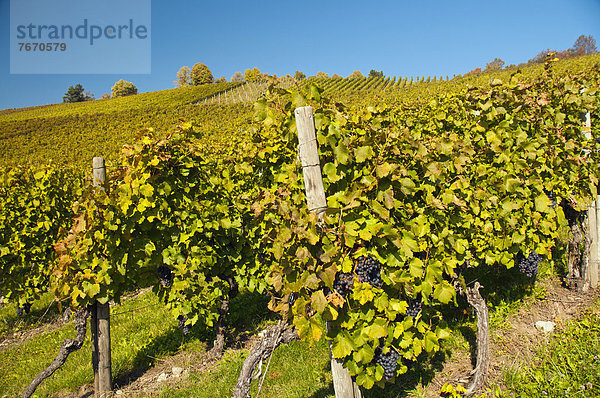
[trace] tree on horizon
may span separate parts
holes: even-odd
[[[213,77],[212,73],[209,68],[205,65],[201,63],[197,63],[193,65],[191,72],[191,79],[192,85],[197,86],[199,85],[213,83]]]
[[[383,77],[384,75],[383,71],[377,71],[373,69],[371,69],[368,76],[370,78],[374,78]]]
[[[115,83],[115,84],[111,89],[111,97],[114,98],[120,97],[137,94],[137,87],[131,82],[121,79]]]
[[[233,82],[240,82],[244,81],[244,75],[239,71],[237,71],[231,76],[230,81]]]
[[[495,71],[500,70],[504,67],[505,63],[501,58],[495,58],[494,60],[486,64],[486,66],[485,71],[489,72],[490,71]]]
[[[251,69],[247,69],[245,72],[245,79],[247,82],[251,82],[260,80],[261,76],[260,70],[256,67],[255,67]]]
[[[178,88],[191,86],[191,71],[189,67],[187,66],[183,66],[177,73],[177,79],[174,83]]]
[[[81,84],[77,84],[74,86],[69,86],[67,91],[63,97],[63,102],[66,103],[81,102],[86,101],[90,99],[94,99],[92,95],[88,92],[86,92]]]

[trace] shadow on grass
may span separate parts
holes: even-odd
[[[25,330],[53,322],[61,316],[57,303],[53,301],[53,297],[49,292],[33,303],[30,312],[20,317],[17,315],[16,304],[13,303],[4,305],[0,308],[0,340],[11,331],[18,330]]]
[[[115,386],[122,386],[132,383],[140,377],[149,369],[155,365],[157,358],[176,354],[181,348],[184,343],[196,340],[206,344],[209,350],[215,338],[214,329],[200,322],[193,326],[188,334],[184,336],[181,328],[172,328],[162,334],[157,336],[147,345],[137,352],[132,362],[132,367],[113,375]],[[240,344],[250,338],[265,321],[275,319],[275,315],[268,310],[267,305],[269,298],[257,293],[243,292],[231,300],[229,313],[226,322],[229,331],[226,342],[226,347],[233,343]]]

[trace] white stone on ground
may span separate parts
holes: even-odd
[[[553,332],[556,325],[554,322],[548,321],[538,321],[535,323],[535,327],[539,330],[548,333]]]

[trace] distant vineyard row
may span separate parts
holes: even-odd
[[[0,166],[11,166],[21,164],[68,164],[82,168],[89,167],[92,156],[105,156],[111,164],[118,164],[122,145],[131,142],[144,128],[152,128],[158,133],[170,131],[183,120],[190,120],[197,123],[209,141],[214,142],[211,150],[217,152],[223,147],[228,145],[232,136],[238,137],[251,119],[251,104],[263,95],[269,87],[270,82],[238,83],[222,83],[144,93],[126,97],[69,104],[58,104],[12,110],[0,111]],[[458,93],[470,87],[485,87],[494,79],[508,80],[513,70],[503,70],[489,74],[462,76],[450,80],[427,78],[329,78],[323,79],[309,78],[299,82],[294,79],[286,78],[271,82],[282,88],[296,87],[301,88],[312,82],[324,88],[325,95],[349,104],[424,102],[443,94]],[[589,70],[600,56],[595,55],[559,61],[554,68],[556,75],[565,75]],[[521,81],[532,80],[541,74],[541,66],[537,65],[522,69]]]

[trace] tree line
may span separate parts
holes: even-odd
[[[508,67],[517,67],[544,62],[548,53],[553,53],[557,59],[565,59],[580,56],[594,54],[598,51],[594,37],[590,35],[580,35],[576,40],[571,48],[562,51],[547,49],[540,52],[526,63],[517,65],[509,65]],[[210,69],[205,64],[198,62],[191,69],[187,66],[181,67],[174,82],[176,87],[187,87],[207,84],[228,82],[224,76],[215,79]],[[271,75],[262,72],[256,67],[246,69],[244,73],[237,71],[230,77],[230,82],[251,82],[263,80]],[[93,94],[85,90],[80,83],[69,87],[63,98],[63,102],[81,102],[95,99]],[[128,95],[137,94],[137,87],[132,83],[121,79],[111,88],[111,95],[103,94],[100,99],[115,98]],[[466,75],[478,75],[482,73],[491,72],[503,69],[506,62],[500,58],[496,58],[488,63],[484,69],[479,67],[469,71]],[[384,72],[371,69],[367,78],[375,78],[384,77]],[[347,77],[353,79],[366,78],[360,71],[355,70]],[[306,73],[297,70],[293,76],[296,80],[306,80]],[[318,78],[330,78],[327,73],[320,71],[314,76]],[[337,74],[333,74],[332,78],[343,78]],[[292,78],[288,73],[287,78]],[[271,76],[276,78],[277,74]]]
[[[63,98],[63,103],[69,103],[89,101],[95,99],[94,95],[84,89],[80,83],[69,87]],[[138,91],[136,86],[131,82],[121,79],[115,83],[111,89],[111,95],[107,94],[103,94],[100,99],[104,99],[121,97],[129,95],[137,94]]]
[[[547,58],[547,54],[554,54],[554,57],[558,59],[565,59],[597,53],[598,51],[594,37],[590,35],[580,35],[576,40],[571,48],[561,51],[548,48],[539,52],[536,56],[532,58],[527,62],[516,65],[512,64],[507,66],[507,68],[518,68],[534,64],[539,64],[544,63]],[[472,70],[465,75],[478,75],[482,73],[491,72],[503,69],[506,62],[499,58],[495,58],[494,60],[486,64],[485,70],[479,67]]]

